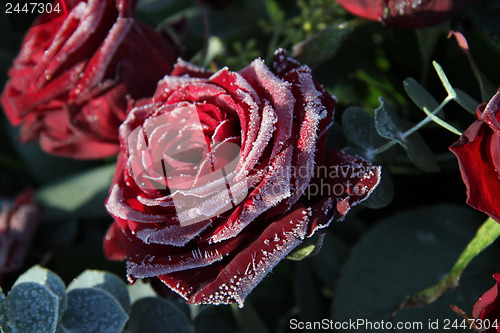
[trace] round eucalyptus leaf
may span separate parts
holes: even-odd
[[[172,303],[166,300],[156,297],[147,297],[137,301],[131,306],[130,320],[127,326],[129,332],[132,333],[152,332],[175,333],[187,333],[191,332],[191,327],[184,314]]]
[[[62,320],[62,324],[66,330],[75,333],[99,332],[100,333],[117,333],[122,332],[125,325],[128,319],[127,315],[115,298],[105,291],[95,288],[80,288],[68,291],[68,306],[65,312]]]
[[[67,304],[66,292],[64,283],[58,275],[47,269],[40,266],[33,266],[24,273],[16,280],[15,285],[26,282],[36,282],[41,284],[50,290],[53,294],[57,296],[58,300],[58,320],[60,320],[65,309]]]
[[[97,288],[105,291],[112,295],[120,304],[125,312],[128,312],[130,305],[130,299],[127,288],[122,280],[114,274],[107,272],[95,270],[86,270],[73,280],[68,286],[67,290],[69,291],[80,288]]]
[[[13,287],[7,296],[6,301],[6,312],[9,324],[14,333],[24,333],[28,332],[33,333],[48,333],[56,331],[58,312],[58,298],[50,289],[39,283],[35,282],[22,282]]]

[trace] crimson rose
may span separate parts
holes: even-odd
[[[6,205],[2,205],[0,212],[0,275],[11,272],[18,269],[22,266],[24,258],[31,244],[31,242],[42,216],[41,208],[35,203],[32,189],[28,189],[17,196],[12,206]]]
[[[353,14],[367,19],[379,21],[385,25],[400,28],[418,28],[438,24],[447,20],[453,17],[469,4],[478,0],[335,0],[347,10]]]
[[[479,106],[476,111],[478,120],[473,123],[462,135],[459,140],[449,148],[456,156],[458,160],[462,177],[467,189],[467,203],[473,207],[488,214],[492,218],[500,223],[500,204],[499,200],[500,196],[500,89],[488,103],[484,103]]]
[[[171,70],[175,57],[171,47],[151,27],[134,20],[134,1],[120,0],[90,0],[86,1],[64,0],[69,13],[39,25],[35,24],[26,34],[21,50],[8,74],[10,78],[1,96],[1,102],[8,118],[14,126],[21,125],[20,141],[27,142],[39,139],[41,147],[47,152],[57,155],[85,159],[106,157],[117,153],[119,149],[118,128],[125,118],[129,96],[134,99],[151,96],[159,79]]]
[[[232,72],[225,68],[213,74],[179,60],[171,74],[160,81],[152,99],[143,101],[130,111],[120,129],[121,151],[106,206],[115,221],[106,234],[104,248],[108,259],[126,259],[129,279],[157,277],[190,303],[242,303],[253,288],[276,264],[305,238],[310,236],[319,228],[326,227],[334,217],[342,218],[352,206],[365,199],[379,182],[380,169],[360,158],[326,148],[326,134],[332,119],[335,101],[325,89],[313,79],[310,69],[287,57],[283,50],[276,52],[275,72],[269,70],[259,58],[239,72]]]
[[[500,326],[498,328],[490,326],[495,324],[500,325],[500,300],[498,296],[500,285],[500,272],[498,272],[493,275],[493,277],[496,281],[496,285],[486,292],[475,304],[473,308],[473,317],[476,319],[480,319],[484,326],[489,328],[485,330],[481,330],[481,332],[490,333],[495,333],[500,332]],[[478,329],[482,329],[479,326]]]

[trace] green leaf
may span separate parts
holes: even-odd
[[[439,77],[449,96],[454,99],[456,98],[456,93],[454,89],[451,85],[442,68],[436,61],[433,61],[433,65]]]
[[[445,277],[436,284],[410,296],[398,306],[397,311],[413,306],[424,306],[435,301],[452,288],[456,288],[465,269],[475,257],[476,257],[496,240],[500,235],[500,224],[491,218],[488,218],[479,229],[474,237],[464,250],[451,270]]]
[[[389,141],[379,135],[375,127],[374,117],[362,108],[354,106],[351,106],[346,109],[342,115],[342,127],[347,138],[356,146],[361,147],[364,151],[364,156],[370,160],[374,159],[373,151],[383,145],[389,142]]]
[[[386,100],[381,97],[379,99],[381,106],[375,110],[375,126],[377,131],[379,135],[390,140],[395,141],[404,147],[405,144],[402,138],[402,132],[403,132],[400,128],[399,119],[396,110],[393,105]]]
[[[439,166],[437,161],[433,153],[427,144],[418,132],[414,132],[414,133],[405,138],[406,150],[408,155],[411,160],[420,170],[428,172],[434,172],[439,171]]]
[[[80,288],[95,288],[100,289],[109,293],[119,302],[125,312],[128,312],[130,305],[130,299],[127,288],[123,281],[120,278],[113,274],[108,272],[95,270],[86,270],[73,280],[68,286],[67,291],[69,291]]]
[[[35,282],[24,282],[15,285],[8,294],[6,300],[6,311],[9,323],[14,333],[24,333],[28,332],[33,333],[48,333],[56,331],[58,312],[58,297],[42,284]]]
[[[312,270],[321,282],[333,290],[334,287],[340,272],[340,268],[342,263],[346,258],[348,254],[347,246],[344,241],[330,231],[325,231],[325,234],[322,247],[316,255],[309,257],[309,262],[310,260]]]
[[[421,85],[413,78],[408,78],[403,81],[404,88],[407,93],[414,103],[422,110],[425,108],[432,111],[438,108],[439,104],[435,98]]]
[[[327,314],[323,312],[325,308],[321,301],[321,295],[319,291],[318,284],[313,275],[308,261],[303,261],[297,264],[297,270],[295,276],[295,288],[294,288],[296,299],[296,303],[299,307],[299,317],[301,321],[307,321],[311,322],[316,321],[321,321]]]
[[[432,113],[426,108],[424,107],[423,111],[424,111],[427,116],[433,121],[442,127],[450,131],[451,132],[460,136],[463,133],[457,129],[440,118]]]
[[[256,332],[263,333],[269,333],[269,330],[256,311],[250,302],[246,301],[244,308],[239,308],[237,304],[232,304],[231,307],[236,318],[240,333],[252,333]]]
[[[332,311],[332,319],[341,322],[356,318],[362,318],[373,322],[382,320],[388,321],[392,312],[405,297],[438,281],[450,270],[457,255],[464,249],[484,215],[462,205],[440,205],[405,211],[377,222],[351,250],[349,259],[345,263],[335,290]],[[498,249],[490,248],[486,258],[477,258],[466,271],[459,288],[448,294],[442,299],[423,308],[411,308],[400,312],[395,318],[394,325],[398,322],[420,321],[426,323],[430,320],[452,318],[453,314],[449,308],[449,304],[456,304],[465,309],[470,309],[484,291],[491,288],[491,272],[498,270],[495,263],[499,253]],[[363,328],[356,330],[346,330],[342,332],[370,331]],[[391,332],[388,330],[379,330],[376,332]],[[417,332],[425,332],[425,328]]]
[[[71,332],[89,332],[112,333],[118,333],[122,331],[128,319],[129,318],[115,298],[108,293],[100,289],[94,288],[82,288],[78,289],[74,289],[68,292],[68,306],[63,316],[62,323],[65,329]]]
[[[67,177],[52,183],[40,189],[36,194],[37,200],[45,206],[48,217],[65,217],[67,213],[80,217],[85,217],[108,216],[103,205],[108,193],[112,177],[115,169],[115,164],[107,165],[79,174]]]
[[[26,282],[36,282],[41,284],[50,290],[53,294],[57,296],[58,302],[58,320],[60,320],[67,305],[66,289],[64,283],[59,276],[47,269],[40,266],[34,266],[18,277],[14,285]]]
[[[355,26],[355,22],[345,22],[335,26],[331,26],[323,30],[319,31],[316,35],[293,46],[293,54],[292,56],[302,63],[313,65],[321,63],[334,56],[337,51],[344,41],[354,30]]]
[[[156,297],[147,297],[136,301],[132,306],[130,314],[130,320],[127,326],[129,333],[156,332],[160,330],[165,333],[187,333],[191,332],[191,327],[184,314],[172,303],[166,300]]]
[[[194,333],[211,333],[215,332],[220,333],[231,333],[236,332],[236,328],[232,324],[232,313],[230,318],[226,314],[225,308],[214,306],[204,306],[199,312],[193,320],[194,328]]]
[[[376,209],[384,208],[389,205],[392,201],[394,197],[394,186],[392,178],[390,173],[386,171],[386,169],[382,167],[382,172],[381,179],[377,187],[363,203],[361,204],[369,208]]]
[[[473,114],[475,114],[477,108],[480,103],[478,102],[463,91],[459,89],[455,88],[456,94],[457,94],[455,99],[457,103],[463,107],[464,109]]]
[[[286,256],[287,259],[296,261],[300,261],[304,259],[310,255],[312,253],[313,253],[316,246],[315,245],[305,241],[302,243],[290,253]]]

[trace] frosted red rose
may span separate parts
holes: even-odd
[[[346,9],[353,14],[367,19],[379,21],[388,26],[399,28],[417,28],[439,24],[451,18],[457,14],[469,4],[476,2],[478,0],[335,0]]]
[[[51,154],[83,159],[107,157],[119,152],[118,128],[125,118],[129,96],[134,99],[151,96],[159,79],[171,71],[175,57],[172,48],[150,27],[133,19],[135,1],[119,0],[90,0],[86,1],[64,0],[68,13],[42,24],[37,23],[26,33],[20,53],[8,73],[10,78],[1,96],[1,103],[8,118],[14,126],[21,125],[20,139],[23,143],[39,139],[42,149]],[[46,19],[43,15],[38,20]]]
[[[498,272],[493,275],[493,277],[496,281],[496,285],[482,295],[482,296],[476,303],[473,308],[473,318],[481,320],[476,322],[478,324],[482,323],[482,326],[478,328],[481,332],[488,333],[495,333],[500,332],[500,301],[499,297],[500,277],[500,272]],[[480,330],[483,327],[488,328],[484,330]]]
[[[116,221],[107,232],[104,248],[109,259],[127,260],[128,279],[157,277],[190,303],[243,303],[246,296],[271,269],[306,237],[310,236],[319,228],[325,227],[335,218],[342,218],[352,206],[365,199],[379,182],[380,169],[360,158],[326,148],[326,134],[332,119],[335,101],[312,77],[310,69],[287,57],[284,51],[277,51],[274,73],[259,58],[239,72],[232,72],[225,68],[213,74],[179,60],[171,75],[160,81],[152,99],[142,101],[131,110],[120,129],[121,151],[106,207]]]
[[[500,223],[500,204],[499,200],[500,196],[500,89],[487,104],[483,104],[478,107],[476,112],[478,120],[473,123],[462,135],[458,141],[449,148],[456,156],[458,160],[462,177],[467,189],[467,203],[473,207],[488,214],[491,217]]]

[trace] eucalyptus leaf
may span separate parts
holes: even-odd
[[[334,321],[346,321],[359,318],[374,322],[389,321],[393,309],[409,295],[437,282],[449,271],[457,257],[467,244],[484,217],[471,208],[461,205],[440,205],[408,210],[384,219],[375,224],[353,248],[342,270],[341,276],[335,290],[331,316]],[[424,308],[412,308],[401,311],[395,318],[394,325],[399,322],[422,322],[426,325],[429,320],[456,318],[448,306],[453,303],[463,309],[470,309],[480,296],[491,287],[491,272],[498,270],[493,259],[498,257],[499,250],[491,247],[481,255],[489,258],[476,258],[465,272],[461,282],[461,286],[440,300],[430,304]],[[342,330],[342,332],[370,332],[366,327],[358,327],[358,330]],[[415,330],[415,332],[427,331],[425,325],[423,330]],[[382,329],[376,332],[391,332]]]
[[[420,170],[428,172],[435,172],[440,170],[438,163],[432,151],[422,137],[418,132],[414,132],[414,133],[405,138],[406,151],[408,155],[411,160]]]
[[[293,46],[293,57],[298,59],[300,62],[312,65],[326,61],[335,54],[344,41],[354,30],[355,26],[354,22],[344,22],[344,23],[334,26],[327,27],[326,29],[319,31],[316,35]]]
[[[127,315],[115,298],[108,293],[100,289],[94,288],[80,288],[71,290],[67,293],[68,301],[68,306],[65,312],[62,320],[62,324],[66,330],[76,333],[98,332],[101,333],[121,333],[128,319]]]
[[[16,285],[27,282],[36,282],[41,284],[50,290],[53,294],[57,296],[58,302],[58,320],[60,320],[67,305],[66,289],[64,283],[59,276],[47,269],[40,266],[34,266],[19,276],[14,285]]]
[[[456,98],[456,93],[454,89],[451,85],[443,69],[440,64],[435,61],[433,61],[433,65],[441,81],[449,96],[454,99]]]
[[[438,108],[439,104],[435,98],[421,85],[413,78],[408,78],[403,81],[403,83],[405,90],[414,103],[422,110],[423,110],[425,106],[428,110],[432,111]]]
[[[395,195],[394,190],[394,185],[391,174],[384,168],[382,168],[382,173],[380,181],[376,188],[365,201],[361,204],[369,208],[376,209],[384,208],[389,205],[392,201]]]
[[[232,317],[227,317],[224,312],[224,308],[215,306],[207,306],[200,311],[196,316],[193,321],[195,333],[211,333],[215,332],[220,333],[232,333],[236,331],[236,328],[232,325],[231,321]]]
[[[333,290],[338,278],[343,261],[347,258],[348,250],[346,243],[333,233],[329,231],[325,231],[324,241],[320,251],[315,255],[308,258],[309,262],[310,260],[312,270],[321,282]]]
[[[326,318],[326,313],[323,312],[325,308],[322,303],[317,281],[315,280],[310,266],[308,261],[303,261],[297,264],[297,270],[295,276],[295,288],[296,302],[299,307],[299,317],[301,321],[309,322],[320,321],[324,318]]]
[[[456,102],[464,108],[464,109],[473,114],[475,114],[476,110],[480,103],[463,91],[457,88],[455,88],[456,94],[456,99],[455,97]]]
[[[28,332],[33,333],[52,333],[56,331],[58,315],[58,298],[50,289],[39,283],[35,282],[25,282],[14,285],[8,294],[6,300],[6,312],[11,329],[15,333],[24,333]]]
[[[253,306],[247,301],[242,309],[237,306],[239,305],[233,304],[231,306],[234,313],[241,333],[252,333],[256,332],[263,333],[269,333],[270,331],[262,320]]]
[[[137,301],[132,305],[130,315],[130,320],[127,326],[127,330],[131,333],[154,332],[160,331],[166,333],[187,333],[191,332],[191,326],[186,317],[174,304],[169,301],[156,297],[146,297]]]
[[[379,135],[390,140],[395,141],[404,147],[405,144],[402,138],[402,134],[403,132],[400,127],[399,120],[396,110],[392,104],[383,98],[381,96],[379,99],[381,106],[375,110],[375,126],[377,131]]]
[[[74,279],[68,286],[67,291],[69,291],[80,288],[96,288],[107,292],[113,296],[120,304],[125,312],[128,312],[130,305],[130,299],[127,288],[123,281],[120,278],[113,274],[108,272],[95,270],[86,270]]]
[[[373,151],[383,145],[389,142],[386,138],[381,137],[378,133],[375,126],[374,117],[362,108],[355,106],[351,106],[346,109],[342,115],[342,127],[347,138],[353,145],[363,149],[363,155],[370,160],[374,160]]]
[[[49,184],[37,191],[36,196],[37,200],[45,206],[48,217],[64,217],[70,214],[80,217],[85,217],[108,216],[103,204],[108,194],[111,181],[115,168],[115,164],[110,164],[82,173],[67,177]]]

